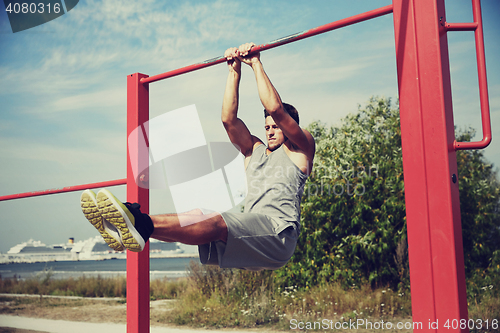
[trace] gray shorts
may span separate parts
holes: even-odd
[[[223,268],[238,268],[250,270],[261,270],[265,269],[274,270],[283,267],[289,260],[293,254],[297,243],[298,235],[295,224],[261,214],[255,213],[237,213],[223,212],[221,214],[228,228],[228,235],[227,244],[221,241],[217,241],[198,246],[201,264],[210,265],[217,265]]]

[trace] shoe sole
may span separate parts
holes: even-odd
[[[80,201],[82,211],[87,219],[99,232],[109,247],[116,251],[124,251],[124,247],[119,239],[117,239],[110,234],[106,229],[104,225],[104,221],[102,216],[98,209],[95,193],[89,190],[87,190],[82,193]]]
[[[97,193],[97,205],[100,212],[103,217],[117,228],[120,234],[123,245],[129,250],[135,252],[139,252],[143,250],[145,245],[145,241],[140,235],[135,228],[135,219],[133,215],[124,204],[119,201],[112,193],[105,189]]]

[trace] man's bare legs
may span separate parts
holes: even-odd
[[[179,242],[190,245],[200,245],[209,243],[213,241],[221,240],[227,242],[228,231],[227,226],[220,213],[215,212],[208,214],[204,214],[199,208],[186,213],[178,214],[170,214],[150,215],[154,225],[154,231],[151,237],[166,242]]]

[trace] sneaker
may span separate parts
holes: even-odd
[[[124,251],[124,247],[121,241],[120,235],[116,227],[104,219],[98,209],[97,204],[96,196],[94,192],[90,190],[85,190],[81,196],[80,202],[81,208],[85,216],[88,220],[99,232],[109,247],[116,251]]]
[[[140,211],[140,205],[137,203],[121,203],[112,193],[105,189],[98,192],[97,197],[98,209],[103,217],[117,228],[120,234],[122,242],[127,249],[136,252],[142,251],[151,234],[153,233],[154,227],[153,223],[149,215],[145,214]]]

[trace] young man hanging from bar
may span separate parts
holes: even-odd
[[[132,251],[142,251],[149,237],[168,242],[179,242],[199,247],[200,261],[204,264],[218,265],[222,268],[239,268],[251,270],[278,269],[286,264],[293,254],[300,230],[300,204],[305,182],[312,169],[315,150],[315,143],[311,134],[299,126],[298,114],[294,107],[281,101],[280,97],[264,70],[259,53],[249,53],[254,44],[248,43],[236,48],[229,48],[225,53],[229,70],[222,106],[222,121],[231,141],[243,155],[248,187],[248,193],[245,199],[243,213],[219,212],[196,209],[186,213],[151,215],[142,213],[138,204],[122,203],[107,190],[103,189],[96,195],[90,190],[84,191],[81,197],[81,207],[86,217],[98,230],[111,248],[120,251],[126,248]],[[252,135],[242,120],[237,117],[242,63],[249,65],[254,72],[260,99],[264,107],[267,146],[258,138]]]

